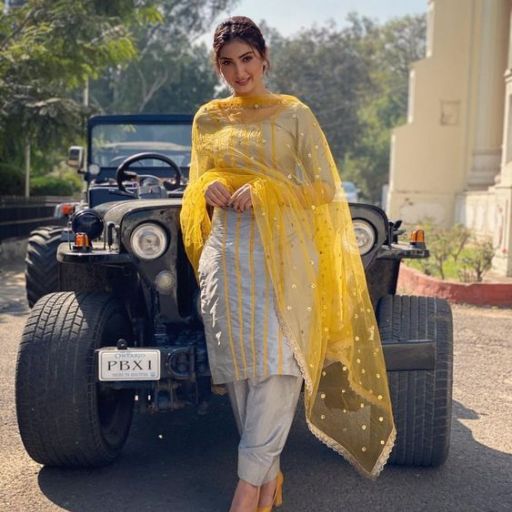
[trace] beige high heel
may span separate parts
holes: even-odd
[[[256,512],[272,512],[273,507],[276,506],[276,507],[281,506],[283,501],[282,494],[282,490],[284,478],[283,472],[279,471],[277,478],[277,482],[272,504],[271,506],[258,507]]]

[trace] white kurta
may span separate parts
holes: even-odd
[[[239,213],[230,208],[215,208],[212,220],[212,230],[202,252],[198,269],[201,292],[201,308],[205,330],[208,354],[213,384],[219,384],[254,377],[265,377],[269,375],[302,375],[286,339],[280,329],[274,307],[273,289],[264,259],[263,248],[252,210]]]

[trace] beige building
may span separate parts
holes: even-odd
[[[387,198],[387,208],[390,218],[401,218],[408,223],[417,223],[427,216],[446,226],[459,222],[493,238],[496,254],[493,262],[494,270],[502,275],[512,276],[512,39],[511,27],[512,0],[429,0],[428,5],[427,46],[426,58],[413,64],[410,75],[408,119],[406,124],[393,130],[391,145],[390,180]]]

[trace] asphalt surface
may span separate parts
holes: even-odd
[[[339,456],[316,440],[308,431],[303,418],[303,408],[299,406],[282,458],[282,468],[285,475],[283,512],[337,511],[368,512],[380,511],[485,512],[512,511],[512,311],[454,305],[455,345],[455,364],[451,452],[447,461],[440,469],[387,466],[375,483],[362,478]],[[159,415],[135,417],[129,439],[119,459],[108,467],[92,470],[69,470],[45,468],[31,460],[24,450],[17,428],[14,398],[14,377],[17,348],[28,312],[24,296],[24,283],[20,265],[8,268],[4,266],[0,271],[0,381],[1,420],[0,425],[0,511],[38,511],[116,512],[120,511],[227,512],[236,481],[237,432],[227,396],[215,396],[204,416],[191,409]]]

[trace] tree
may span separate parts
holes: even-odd
[[[158,22],[161,18],[152,0],[114,0],[107,2],[92,0],[77,2],[73,0],[29,0],[20,7],[13,9],[0,18],[0,102],[0,161],[20,166],[24,153],[23,148],[28,142],[41,150],[33,152],[44,161],[48,154],[43,150],[59,144],[68,139],[70,134],[80,132],[84,112],[79,95],[70,94],[83,87],[87,78],[97,76],[108,64],[125,62],[135,57],[136,51],[130,33],[131,26]]]
[[[277,44],[271,48],[272,61],[271,88],[297,96],[311,106],[327,135],[335,156],[339,158],[352,147],[361,135],[361,124],[357,116],[359,106],[367,91],[369,80],[369,68],[361,50],[363,42],[375,29],[375,25],[368,18],[363,18],[356,23],[352,23],[339,31],[333,23],[321,28],[315,27],[302,31],[292,38],[281,40],[277,38]]]
[[[194,39],[203,32],[220,12],[237,0],[83,0],[27,0],[0,19],[0,165],[0,171],[4,174],[22,166],[25,148],[29,143],[36,173],[47,173],[62,156],[62,150],[81,136],[85,118],[93,112],[153,112],[194,110],[200,102],[212,96],[217,80],[209,65],[206,47],[193,47]],[[90,109],[83,105],[83,90],[86,83],[91,83],[92,100]]]
[[[334,23],[301,31],[298,35],[287,39],[281,37],[274,31],[270,33],[272,67],[270,85],[272,89],[297,95],[309,104],[317,115],[330,143],[335,157],[339,164],[342,179],[356,182],[361,191],[362,198],[371,202],[379,202],[382,186],[387,180],[389,164],[390,129],[402,122],[406,114],[409,67],[411,63],[424,55],[426,25],[424,16],[408,16],[392,20],[381,26],[368,18],[352,13],[347,18],[347,26],[340,29]]]
[[[11,168],[22,165],[24,145],[30,140],[36,168],[47,169],[56,161],[55,155],[80,134],[85,116],[94,111],[105,113],[193,111],[218,92],[218,80],[213,71],[208,47],[195,44],[198,36],[206,30],[220,13],[235,4],[236,0],[101,0],[29,0],[0,19],[0,167],[7,162]],[[310,105],[319,119],[342,171],[342,179],[355,181],[366,200],[378,202],[382,185],[388,179],[390,130],[404,119],[406,113],[409,64],[423,56],[425,45],[425,20],[423,16],[409,16],[392,20],[382,26],[367,18],[352,13],[341,30],[333,23],[304,30],[287,39],[263,22],[259,22],[270,46],[271,68],[269,86],[273,90],[296,95]],[[90,79],[91,109],[82,106],[82,89]]]
[[[160,2],[162,20],[149,29],[140,26],[134,33],[134,38],[139,51],[137,57],[126,66],[109,67],[100,79],[91,85],[91,97],[94,106],[102,112],[129,113],[138,112],[193,112],[202,103],[213,96],[217,80],[213,71],[206,46],[194,44],[197,37],[206,31],[219,14],[236,3],[236,0],[164,0]]]
[[[379,204],[383,185],[388,181],[391,129],[405,121],[407,111],[409,72],[411,63],[422,58],[425,53],[426,18],[421,15],[398,18],[390,21],[375,31],[365,43],[364,51],[369,67],[369,73],[371,86],[365,99],[360,105],[357,116],[362,127],[362,136],[357,139],[351,150],[344,155],[343,163],[344,177],[358,183],[363,199]]]

